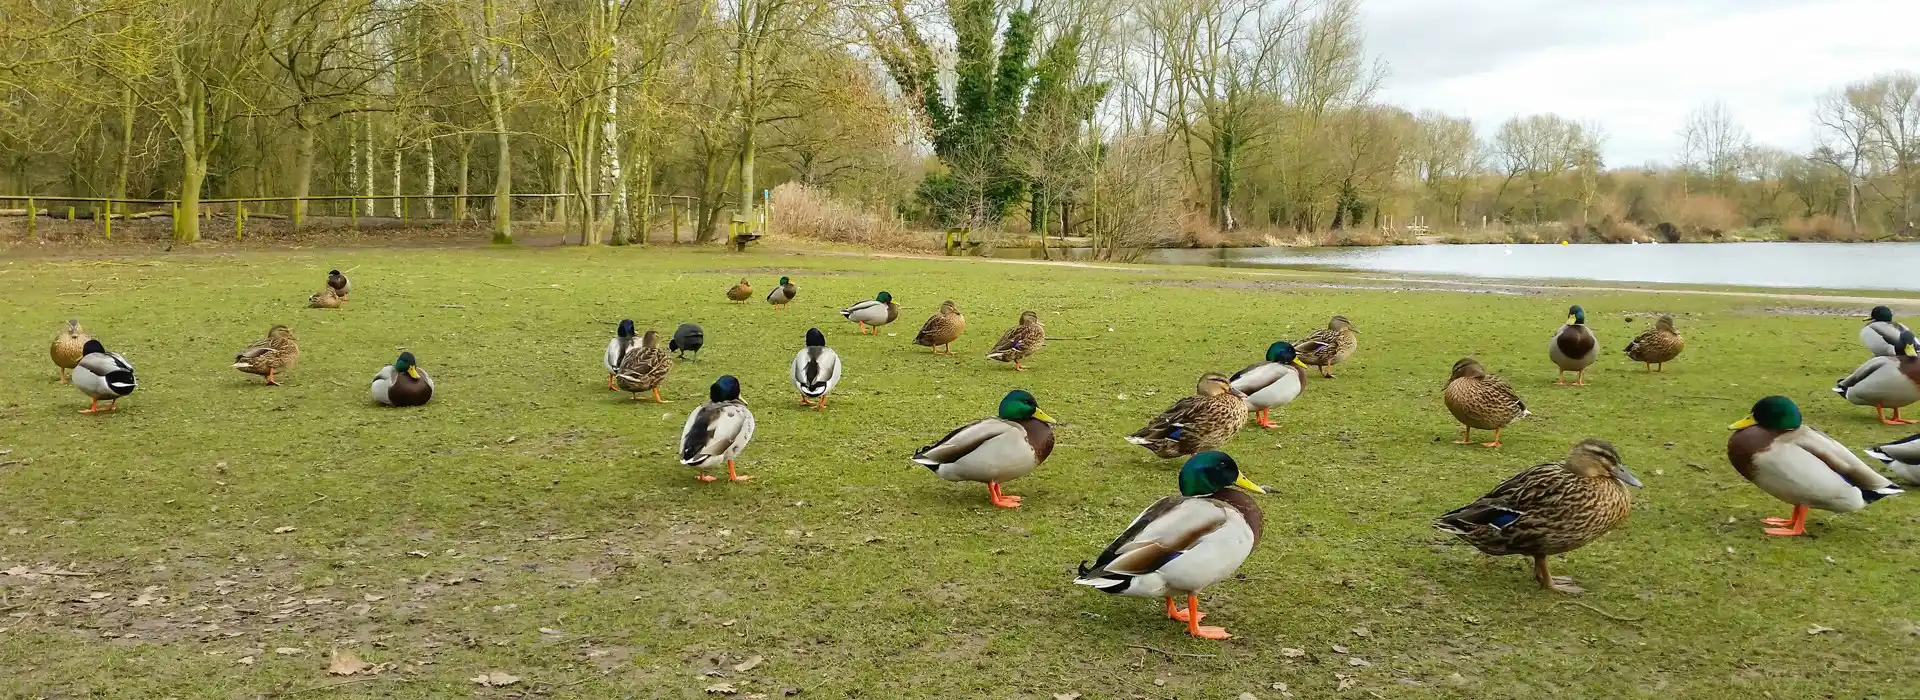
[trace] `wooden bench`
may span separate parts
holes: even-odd
[[[736,252],[744,252],[746,246],[762,238],[762,234],[751,232],[750,222],[743,216],[735,215],[730,223],[728,242]]]

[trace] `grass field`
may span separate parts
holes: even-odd
[[[0,663],[0,695],[123,698],[720,697],[926,698],[1637,697],[1896,697],[1920,674],[1920,612],[1911,608],[1920,561],[1920,497],[1895,498],[1850,516],[1815,515],[1806,538],[1764,538],[1758,518],[1788,513],[1725,464],[1726,426],[1769,392],[1799,400],[1811,422],[1855,447],[1905,436],[1827,391],[1864,357],[1854,337],[1864,308],[1834,304],[1835,315],[1773,313],[1762,307],[1823,304],[1695,295],[1523,290],[1499,293],[1341,287],[1336,277],[1182,268],[1114,270],[770,252],[740,255],[636,249],[291,251],[100,260],[14,259],[0,274],[0,572]],[[1202,604],[1236,640],[1195,641],[1148,602],[1069,585],[1075,564],[1092,557],[1148,502],[1175,491],[1174,469],[1120,440],[1211,370],[1236,371],[1276,339],[1298,339],[1340,312],[1363,332],[1358,356],[1277,417],[1284,430],[1247,429],[1226,449],[1270,491],[1264,540],[1236,578],[1208,590]],[[1622,529],[1554,564],[1592,591],[1577,601],[1536,588],[1522,559],[1490,559],[1430,528],[1430,519],[1589,435],[1614,441],[1646,486]],[[1028,387],[1063,425],[1051,460],[1006,490],[1027,500],[1014,512],[988,506],[984,486],[942,482],[906,457],[953,426],[982,416],[1012,387]],[[672,458],[679,427],[717,375],[740,376],[760,426],[740,465],[754,482],[699,484]],[[705,325],[709,349],[672,371],[664,407],[605,390],[600,351],[621,317],[668,333],[683,320]],[[1449,445],[1459,432],[1438,399],[1452,361],[1470,353],[1510,380],[1538,415],[1506,432],[1501,450]],[[46,342],[69,315],[137,366],[141,388],[114,414],[79,416],[85,397],[54,381]],[[842,353],[848,374],[824,414],[801,409],[786,379],[788,363],[811,325]],[[1577,301],[1607,349],[1584,389],[1554,387],[1545,341]],[[367,380],[404,347],[437,377],[440,394],[423,410],[381,410],[367,401]],[[295,328],[305,357],[277,389],[228,368],[233,353],[278,322]],[[1617,352],[1654,312],[1674,312],[1689,349],[1663,374],[1646,375]],[[1054,340],[1024,374],[980,356],[1023,308],[1037,309]],[[948,297],[971,324],[949,359],[910,344],[914,330]],[[860,337],[834,311],[886,289],[906,308],[886,337]],[[802,289],[790,312],[726,303],[722,292],[744,274],[762,294],[784,273]],[[332,267],[352,270],[354,298],[339,312],[303,308]],[[335,648],[377,665],[375,674],[326,675]],[[492,671],[519,678],[497,689],[470,680]]]

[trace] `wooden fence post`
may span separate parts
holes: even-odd
[[[33,197],[29,196],[26,201],[27,203],[27,216],[29,239],[36,238],[37,224],[37,217],[36,204]]]
[[[357,196],[350,196],[348,201],[350,205],[350,225],[353,230],[358,230],[358,201]]]
[[[104,239],[110,241],[111,239],[111,224],[113,216],[114,203],[110,197],[105,203],[103,225]]]
[[[246,217],[246,211],[244,202],[236,202],[236,241],[244,240],[244,225]]]

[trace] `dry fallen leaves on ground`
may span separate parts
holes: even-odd
[[[357,654],[351,650],[334,649],[330,653],[330,659],[326,670],[329,675],[350,676],[371,670],[374,666],[359,658]]]
[[[734,685],[728,682],[719,682],[709,686],[704,689],[706,693],[713,694],[721,694],[730,695],[738,692]]]
[[[755,655],[748,658],[740,663],[733,666],[733,670],[741,673],[745,673],[750,671],[764,663],[764,657],[760,655]]]
[[[487,671],[469,680],[476,684],[487,687],[502,687],[512,685],[519,682],[521,678],[502,671]]]

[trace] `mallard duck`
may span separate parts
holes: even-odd
[[[77,319],[69,319],[64,329],[58,332],[52,341],[50,348],[50,356],[57,368],[60,382],[69,382],[68,372],[75,368],[85,354],[85,346],[90,337],[82,328]]]
[[[433,380],[418,364],[412,352],[402,352],[392,364],[381,368],[372,381],[370,393],[373,400],[382,405],[398,407],[421,406],[431,400],[435,387]]]
[[[1026,371],[1021,361],[1039,352],[1045,345],[1045,331],[1035,312],[1027,309],[1021,315],[1018,323],[1003,334],[986,356],[988,359],[1012,363],[1016,371]]]
[[[767,301],[782,311],[786,310],[786,305],[792,301],[797,295],[797,287],[789,282],[789,277],[783,276],[776,287],[767,295]]]
[[[87,339],[83,345],[83,355],[73,368],[72,382],[75,387],[92,400],[89,409],[83,410],[83,414],[117,410],[117,399],[132,394],[137,385],[132,366],[119,354],[106,351],[103,345],[97,339]],[[98,406],[99,400],[109,400],[109,406],[103,409]]]
[[[844,318],[854,321],[860,325],[860,332],[865,335],[871,326],[873,334],[879,334],[878,327],[892,322],[898,317],[898,308],[892,301],[890,292],[882,291],[872,300],[862,301],[840,311]]]
[[[679,359],[686,359],[686,353],[695,353],[697,359],[698,354],[704,344],[704,331],[698,324],[684,323],[677,328],[669,343],[669,350],[677,353]]]
[[[1897,345],[1901,334],[1909,330],[1903,325],[1894,321],[1891,309],[1886,306],[1877,306],[1872,309],[1867,324],[1860,330],[1859,337],[1870,353],[1876,356],[1893,356],[1898,354]]]
[[[1640,481],[1625,467],[1617,450],[1609,442],[1589,438],[1575,445],[1564,461],[1535,465],[1511,477],[1472,503],[1442,515],[1433,522],[1437,529],[1458,536],[1489,556],[1526,555],[1534,559],[1534,578],[1543,588],[1574,595],[1584,591],[1569,578],[1551,576],[1546,557],[1575,550],[1599,538],[1628,517],[1631,500],[1626,486],[1643,487]]]
[[[309,308],[335,309],[340,308],[344,299],[337,294],[332,287],[324,287],[319,291],[308,298]]]
[[[1104,592],[1139,597],[1163,597],[1167,617],[1185,623],[1192,636],[1218,640],[1232,637],[1224,628],[1199,625],[1205,614],[1198,608],[1198,594],[1203,588],[1231,577],[1258,544],[1263,530],[1263,512],[1248,493],[1267,493],[1264,489],[1246,478],[1231,457],[1218,451],[1204,451],[1190,457],[1179,472],[1180,496],[1163,497],[1139,514],[1090,566],[1083,562],[1073,583],[1090,586]],[[1178,608],[1173,598],[1186,596],[1186,609]]]
[[[1317,331],[1293,345],[1303,363],[1318,367],[1324,379],[1336,376],[1328,371],[1331,366],[1346,361],[1357,348],[1357,331],[1344,315],[1336,315],[1331,318],[1327,328]]]
[[[1888,466],[1898,476],[1910,484],[1920,484],[1920,433],[1898,441],[1883,444],[1865,449],[1864,453]]]
[[[274,325],[266,337],[249,345],[235,355],[235,361],[232,367],[245,373],[264,376],[268,385],[279,386],[274,375],[289,369],[298,361],[300,354],[297,342],[291,329],[283,325]]]
[[[658,332],[650,329],[642,336],[641,347],[629,350],[615,374],[615,382],[618,389],[635,394],[632,399],[639,400],[643,392],[651,392],[654,400],[659,403],[668,403],[659,395],[659,388],[673,367],[673,360],[667,351],[658,345]]]
[[[1599,346],[1596,337],[1586,325],[1586,318],[1582,306],[1574,305],[1569,309],[1567,321],[1555,334],[1549,345],[1549,356],[1559,370],[1555,385],[1565,385],[1564,376],[1565,371],[1577,372],[1575,386],[1584,386],[1584,370],[1595,362],[1599,353]]]
[[[726,294],[729,300],[736,302],[744,302],[753,295],[753,290],[750,283],[747,279],[743,278],[729,289]]]
[[[1672,317],[1664,314],[1656,322],[1655,327],[1644,332],[1633,339],[1625,349],[1626,356],[1633,361],[1639,361],[1646,365],[1649,372],[1662,371],[1664,363],[1672,361],[1680,354],[1684,347],[1684,339],[1675,330]]]
[[[608,373],[607,386],[609,390],[616,390],[615,378],[626,356],[635,346],[636,339],[635,335],[636,331],[634,323],[631,319],[623,319],[618,326],[615,339],[610,340],[606,348],[603,363]]]
[[[1230,441],[1246,422],[1249,411],[1245,397],[1233,388],[1227,375],[1216,372],[1207,372],[1198,379],[1194,395],[1182,398],[1165,411],[1155,417],[1144,427],[1126,438],[1129,443],[1143,447],[1162,459],[1190,455],[1220,447]]]
[[[841,377],[842,368],[839,357],[833,349],[826,346],[824,335],[818,328],[807,331],[805,345],[796,355],[791,366],[792,383],[801,394],[801,403],[820,409],[824,408],[826,397],[836,386]]]
[[[327,286],[341,301],[345,301],[349,295],[351,287],[349,279],[340,271],[336,269],[329,272],[327,280]]]
[[[730,481],[747,481],[753,477],[737,474],[735,460],[752,438],[756,424],[754,416],[740,395],[741,388],[737,378],[724,374],[710,388],[710,399],[691,413],[682,431],[679,452],[680,462],[699,471],[695,478],[706,483],[718,479],[706,473],[724,464],[728,471]]]
[[[917,450],[911,459],[945,480],[983,482],[988,485],[990,504],[1002,508],[1018,508],[1022,497],[1003,495],[1000,484],[1028,475],[1048,458],[1054,445],[1053,418],[1038,407],[1036,399],[1026,390],[1015,390],[1008,393],[999,404],[997,417],[978,420],[955,429],[938,440]]]
[[[1920,401],[1920,359],[1911,354],[1915,343],[1915,333],[1905,330],[1897,339],[1895,355],[1872,358],[1837,383],[1833,390],[1854,405],[1875,405],[1877,415],[1883,424],[1892,425],[1912,424],[1920,421],[1901,418],[1900,413],[1901,408]],[[1894,409],[1891,420],[1885,414],[1887,408]]]
[[[962,334],[965,328],[965,320],[953,300],[945,300],[936,314],[929,318],[916,336],[914,344],[932,348],[933,354],[952,354],[950,344]]]
[[[1762,522],[1779,527],[1763,530],[1767,535],[1792,536],[1803,534],[1809,507],[1837,513],[1855,512],[1878,500],[1903,491],[1853,455],[1836,440],[1803,423],[1801,412],[1793,401],[1783,396],[1769,396],[1757,402],[1747,417],[1729,426],[1734,431],[1727,444],[1728,459],[1739,474],[1772,496],[1794,506],[1790,519],[1768,518]]]
[[[1302,393],[1306,377],[1305,366],[1298,358],[1294,346],[1284,341],[1274,342],[1267,350],[1264,362],[1254,364],[1235,373],[1229,378],[1231,388],[1244,396],[1252,409],[1258,409],[1254,416],[1259,425],[1270,430],[1281,427],[1271,421],[1269,414],[1270,409],[1287,405]]]
[[[1524,402],[1504,380],[1487,372],[1475,358],[1467,357],[1456,362],[1443,394],[1444,403],[1457,420],[1465,426],[1464,437],[1455,444],[1472,444],[1471,431],[1476,428],[1494,431],[1493,441],[1481,444],[1486,447],[1500,447],[1500,429],[1530,414]]]

